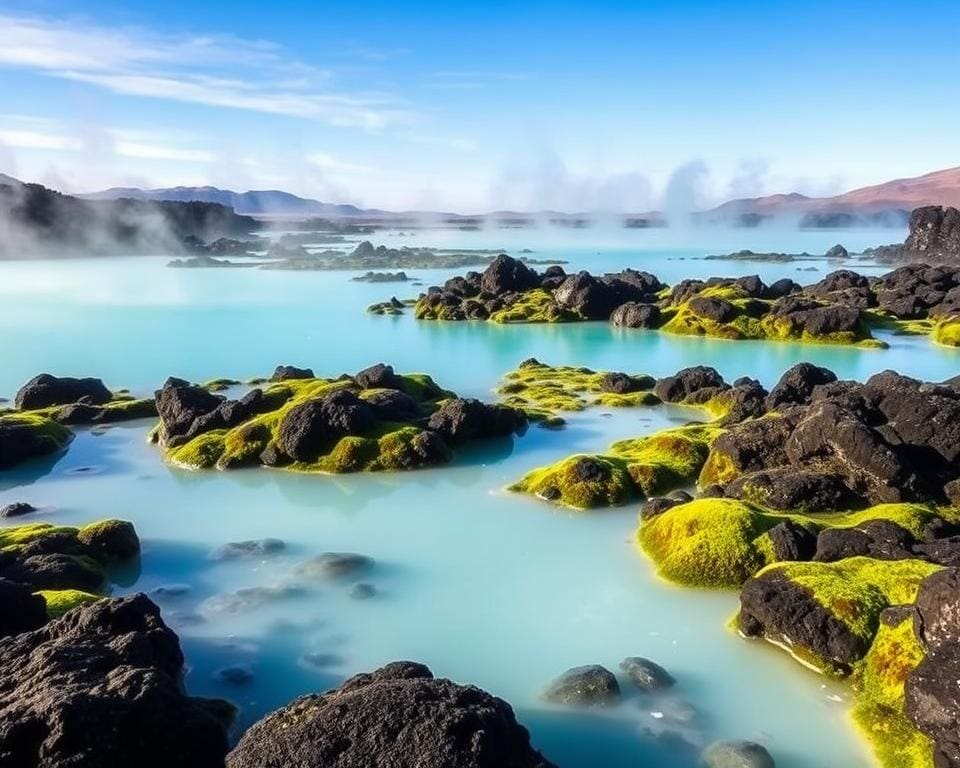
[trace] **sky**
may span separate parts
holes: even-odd
[[[630,211],[705,207],[733,197],[792,191],[821,195],[960,165],[959,3],[930,0],[921,6],[909,2],[733,1],[458,3],[196,2],[5,0],[0,6],[0,171],[72,193],[121,186],[212,185],[239,190],[277,188],[317,199],[398,210],[499,210]]]

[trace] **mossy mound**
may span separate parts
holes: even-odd
[[[14,466],[24,461],[56,453],[65,449],[73,438],[73,433],[61,424],[46,415],[35,412],[10,412],[0,416],[0,469]]]
[[[558,306],[550,292],[542,289],[534,289],[521,294],[507,306],[490,314],[489,320],[496,323],[506,324],[515,323],[554,323],[567,322],[578,319],[573,313],[564,310]]]
[[[473,438],[505,435],[520,428],[525,417],[513,409],[460,399],[424,374],[396,375],[391,367],[380,364],[354,375],[335,378],[292,378],[270,384],[235,401],[199,399],[204,408],[184,422],[180,417],[189,402],[195,402],[199,388],[179,380],[170,381],[157,397],[163,400],[161,414],[177,431],[171,436],[163,420],[150,438],[162,446],[170,463],[190,470],[269,466],[304,472],[336,473],[411,469],[442,464],[452,459],[452,447]]]
[[[68,589],[64,590],[41,590],[36,593],[45,599],[48,618],[53,619],[58,618],[74,607],[91,603],[103,598],[103,596],[80,590]]]
[[[932,744],[926,736],[917,730],[905,715],[905,697],[904,688],[907,677],[924,658],[924,651],[917,639],[911,616],[892,624],[881,623],[868,653],[855,673],[854,683],[856,698],[852,714],[855,722],[871,746],[881,765],[886,767],[933,768]]]
[[[960,318],[956,317],[952,317],[947,319],[936,322],[933,327],[931,334],[933,341],[944,346],[955,347],[960,347]]]
[[[708,426],[695,425],[660,431],[650,436],[620,441],[612,445],[607,453],[596,455],[574,455],[549,466],[533,470],[508,488],[513,491],[532,494],[544,499],[577,509],[619,505],[634,499],[663,493],[694,481],[709,451],[709,444],[721,430]]]
[[[565,411],[581,411],[592,405],[608,407],[634,407],[660,404],[660,400],[651,390],[655,383],[653,378],[644,374],[615,374],[595,371],[585,367],[553,366],[531,359],[520,364],[518,368],[505,374],[496,391],[503,403],[524,410],[533,421]],[[621,386],[615,388],[613,376]],[[616,388],[624,391],[610,391]]]
[[[881,612],[890,606],[914,603],[921,581],[942,567],[918,560],[882,561],[867,557],[853,557],[831,563],[809,562],[789,562],[768,566],[811,594],[815,601],[826,608],[847,626],[851,634],[869,643],[877,633]]]
[[[637,532],[638,543],[655,564],[659,574],[670,581],[689,586],[724,588],[737,588],[746,580],[777,560],[768,532],[775,526],[785,521],[796,523],[815,535],[826,528],[852,528],[871,520],[890,520],[917,535],[938,515],[933,508],[918,504],[885,504],[852,513],[810,516],[774,512],[747,501],[705,498],[676,506],[649,520],[642,522]],[[824,564],[810,564],[815,568]]]

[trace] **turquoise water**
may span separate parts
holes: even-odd
[[[724,628],[737,603],[735,594],[676,589],[658,581],[632,542],[636,507],[576,515],[501,490],[531,467],[690,418],[689,412],[661,407],[576,415],[561,433],[531,428],[524,437],[471,449],[448,468],[405,474],[323,477],[259,470],[197,474],[169,468],[145,439],[148,422],[81,432],[65,457],[0,474],[0,504],[22,499],[44,507],[43,520],[77,523],[110,515],[133,520],[145,544],[139,566],[117,575],[117,593],[167,587],[156,599],[181,637],[190,666],[186,686],[196,694],[227,696],[241,705],[240,728],[299,693],[331,687],[348,675],[400,657],[424,661],[438,674],[478,684],[510,700],[544,752],[562,766],[694,766],[696,745],[717,738],[749,738],[767,743],[782,768],[821,768],[872,764],[847,721],[845,692],[768,648],[743,641]],[[366,315],[366,304],[418,288],[349,282],[350,273],[293,273],[251,270],[171,270],[162,258],[0,263],[0,395],[8,395],[37,371],[102,377],[110,385],[148,393],[171,374],[198,380],[268,374],[278,362],[312,366],[320,375],[333,375],[385,360],[404,371],[425,371],[462,394],[487,397],[500,375],[526,357],[664,375],[689,364],[712,364],[729,378],[747,374],[771,383],[790,365],[806,358],[858,379],[889,367],[934,380],[960,373],[960,354],[917,339],[890,337],[889,351],[678,338],[652,332],[615,330],[602,323],[547,327],[425,323]],[[382,236],[384,243],[526,248],[597,271],[627,266],[649,269],[664,278],[751,273],[813,281],[833,266],[818,262],[819,272],[796,272],[797,264],[768,265],[701,261],[698,256],[740,248],[823,251],[837,240],[837,233],[724,233],[705,243],[659,232],[567,233],[525,231]],[[545,707],[537,696],[552,678],[570,666],[599,662],[611,668],[631,654],[651,657],[670,669],[679,680],[675,695],[662,701],[630,696],[610,711],[581,713]],[[352,599],[348,583],[311,581],[295,574],[296,565],[324,551],[360,552],[377,561],[363,578],[378,590],[370,600]],[[210,554],[225,542],[268,537],[282,539],[286,549],[272,557],[217,561]],[[899,238],[887,232],[843,233],[851,249]],[[217,672],[237,664],[254,675],[244,684],[222,682]],[[683,701],[697,712],[692,721],[675,716]],[[419,271],[427,285],[448,275]]]

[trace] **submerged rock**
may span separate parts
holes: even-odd
[[[662,690],[672,687],[675,683],[675,679],[664,668],[652,661],[643,657],[626,657],[620,664],[620,668],[636,687],[644,691],[655,691]]]
[[[599,664],[571,668],[551,683],[543,695],[544,699],[553,703],[566,705],[585,706],[606,705],[618,700],[620,696],[620,687],[614,674]]]
[[[68,765],[101,768],[129,765],[162,768],[177,765],[215,768],[222,764],[227,750],[227,726],[234,708],[224,701],[185,696],[180,684],[184,661],[176,636],[163,622],[156,606],[143,595],[105,600],[73,610],[40,629],[0,639],[0,689],[6,692],[0,709],[0,764],[17,768],[57,768]]]
[[[37,511],[37,508],[30,504],[25,502],[15,502],[10,504],[0,507],[0,518],[10,518],[23,516]]]
[[[373,558],[358,553],[328,552],[319,555],[298,565],[293,571],[299,576],[317,579],[338,579],[352,577],[371,570],[374,564]]]
[[[274,538],[266,538],[262,539],[248,540],[227,543],[213,551],[210,556],[212,560],[227,560],[248,557],[264,557],[277,554],[285,549],[285,544],[282,540]]]
[[[708,746],[704,751],[702,757],[704,764],[710,768],[775,768],[775,762],[765,747],[757,743],[746,741],[719,741]]]
[[[301,768],[368,768],[373,765],[427,768],[550,768],[551,764],[530,745],[528,731],[516,722],[511,706],[479,689],[435,678],[427,667],[410,662],[394,662],[374,672],[353,677],[337,689],[321,695],[304,696],[262,719],[248,730],[226,760],[228,768],[263,768],[267,766],[297,766]]]

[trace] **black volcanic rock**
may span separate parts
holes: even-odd
[[[349,390],[339,390],[319,399],[307,401],[291,408],[284,416],[279,428],[279,446],[288,457],[299,461],[312,461],[341,438],[349,434],[358,434],[372,428],[375,418],[372,407]]]
[[[659,325],[660,317],[660,310],[657,305],[634,302],[627,302],[615,308],[610,317],[611,324],[618,327],[635,328],[654,328]]]
[[[960,210],[952,207],[927,206],[915,209],[911,214],[909,224],[910,232],[904,244],[904,250],[921,258],[956,263],[960,258]]]
[[[439,434],[453,445],[474,439],[507,436],[521,429],[527,423],[524,414],[518,410],[504,405],[489,405],[475,399],[456,398],[447,402],[429,418],[427,425],[429,429]]]
[[[295,366],[287,365],[278,365],[275,370],[270,379],[271,382],[276,382],[288,380],[305,379],[310,379],[314,378],[314,373],[312,369],[308,368],[299,368]]]
[[[111,400],[112,394],[99,378],[86,378],[57,377],[43,372],[29,381],[17,392],[14,403],[17,408],[23,410],[39,409],[55,405],[66,405],[83,400],[87,405],[99,405]]]
[[[551,764],[530,745],[528,731],[517,723],[509,704],[477,688],[434,678],[428,667],[410,662],[394,662],[372,673],[356,675],[336,689],[321,695],[307,695],[276,711],[252,726],[227,758],[227,768],[261,768],[295,766],[299,768],[369,768],[379,766],[430,768],[551,768]]]
[[[768,395],[766,403],[769,410],[776,410],[785,406],[809,403],[815,387],[819,385],[831,383],[837,380],[836,375],[827,369],[809,363],[803,362],[792,367],[785,372]]]
[[[482,274],[480,281],[480,290],[493,295],[497,295],[510,291],[523,291],[538,287],[540,280],[537,273],[522,262],[505,254],[499,254]]]
[[[159,609],[142,594],[81,606],[38,629],[0,639],[0,689],[5,693],[0,708],[0,764],[14,768],[56,768],[72,765],[94,768],[129,766],[165,768],[175,765],[215,768],[222,765],[227,749],[226,726],[233,709],[227,702],[188,697],[182,691],[183,658],[176,635],[161,621]]]
[[[162,389],[156,391],[155,398],[158,414],[162,422],[165,438],[169,444],[176,444],[177,440],[185,437],[196,419],[213,411],[224,401],[223,397],[215,395],[201,387],[193,385],[181,379],[171,377],[165,383]]]

